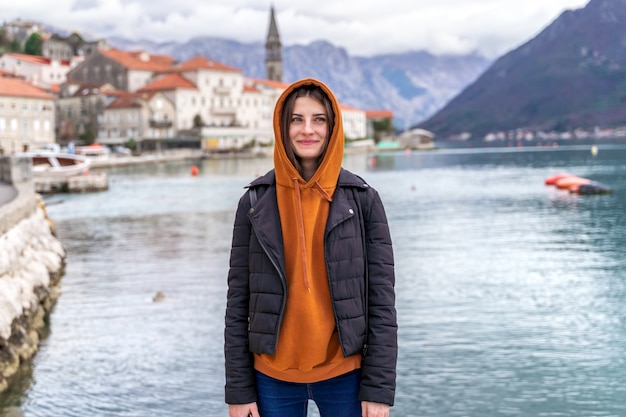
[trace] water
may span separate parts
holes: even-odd
[[[454,149],[420,153],[378,155],[375,166],[363,155],[346,157],[344,166],[364,176],[379,191],[386,207],[395,248],[400,342],[397,399],[391,416],[626,416],[626,183],[626,147],[603,145],[595,158],[585,146],[554,149]],[[247,182],[270,167],[271,159],[200,161],[200,177],[190,176],[190,162],[110,169],[110,191],[102,193],[53,197],[47,207],[69,256],[60,299],[51,317],[49,333],[32,363],[24,367],[17,387],[0,398],[0,407],[18,407],[27,417],[118,416],[226,416],[223,400],[223,321],[230,239],[236,204]],[[613,195],[579,196],[542,185],[545,177],[564,170],[605,183],[614,189]],[[151,300],[159,290],[166,296],[160,303]]]

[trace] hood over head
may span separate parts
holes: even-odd
[[[273,125],[275,141],[274,154],[274,163],[276,171],[277,184],[293,187],[293,182],[296,177],[303,187],[314,187],[316,183],[324,189],[334,188],[342,165],[344,146],[344,132],[342,122],[341,110],[338,101],[332,91],[322,82],[312,78],[306,78],[293,83],[282,93],[277,102],[274,110]],[[327,146],[317,170],[309,181],[305,181],[290,157],[285,147],[285,140],[289,141],[288,134],[288,122],[282,122],[282,115],[284,108],[291,93],[303,86],[317,86],[329,99],[333,115],[329,115],[334,121],[329,137]],[[286,115],[289,121],[290,115]]]

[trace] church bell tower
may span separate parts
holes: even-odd
[[[282,48],[276,22],[274,8],[272,5],[271,10],[269,28],[265,45],[266,49],[266,57],[265,61],[266,65],[266,75],[268,80],[282,82],[282,74],[283,70],[282,65]]]

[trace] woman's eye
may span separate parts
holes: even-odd
[[[324,117],[318,117],[314,119],[314,122],[320,124],[324,123],[326,122],[326,118]]]
[[[291,122],[292,123],[297,123],[302,121],[302,118],[300,117],[292,117]]]

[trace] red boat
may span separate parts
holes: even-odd
[[[560,179],[561,180],[556,181],[555,186],[560,189],[569,189],[573,186],[578,186],[582,184],[588,184],[592,182],[591,180],[584,178],[576,176],[565,177]]]
[[[612,192],[611,188],[604,184],[571,174],[565,173],[559,173],[546,178],[544,181],[546,185],[554,185],[559,189],[563,189],[567,190],[571,193],[582,194],[607,194]]]
[[[561,179],[567,177],[574,176],[573,174],[567,173],[560,173],[553,175],[545,179],[545,184],[548,185],[555,185],[556,182]]]

